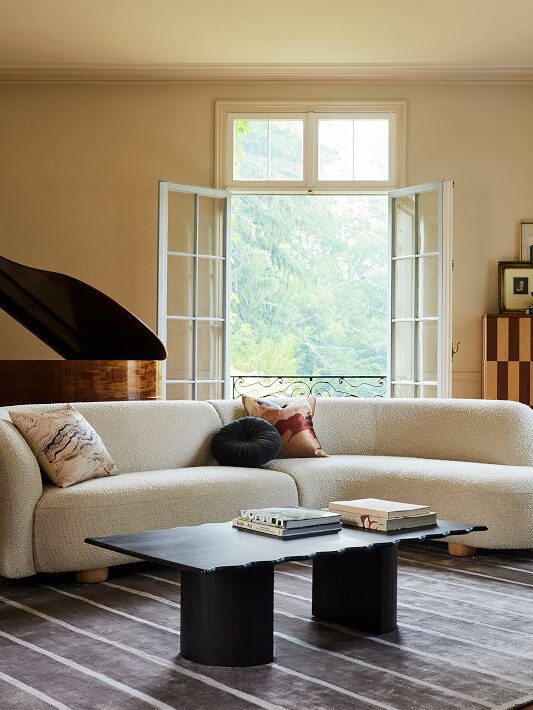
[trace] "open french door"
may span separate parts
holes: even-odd
[[[164,379],[164,396],[168,399],[216,399],[228,396],[229,388],[228,326],[229,296],[229,279],[228,268],[229,242],[228,236],[229,192],[168,182],[159,182],[159,263],[158,286],[158,334],[167,347],[167,358]]]
[[[452,384],[451,281],[452,277],[452,201],[453,183],[448,180],[394,190],[389,193],[390,245],[390,340],[389,377],[391,397],[450,397]]]

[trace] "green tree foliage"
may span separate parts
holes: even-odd
[[[232,198],[232,369],[235,374],[288,375],[384,375],[387,367],[387,311],[388,291],[387,268],[387,197],[379,195],[237,195]],[[264,152],[254,132],[250,131],[246,121],[239,121],[239,144],[247,149],[247,173],[252,169],[249,152]]]
[[[308,374],[381,375],[387,371],[387,204],[384,196],[240,195],[232,199],[232,370],[239,374]]]

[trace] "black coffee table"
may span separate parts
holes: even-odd
[[[379,634],[393,631],[397,625],[397,544],[486,530],[485,526],[439,520],[435,527],[387,535],[344,527],[339,533],[289,540],[281,540],[233,528],[229,522],[86,539],[87,543],[181,570],[181,656],[201,664],[227,666],[247,666],[267,663],[273,660],[273,597],[274,565],[293,560],[313,559],[312,612],[315,617],[344,624],[363,631]]]

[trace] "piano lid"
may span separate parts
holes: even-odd
[[[162,360],[166,358],[166,351],[163,344],[153,331],[127,309],[97,289],[75,278],[62,274],[26,266],[0,256],[0,307],[65,359],[144,360]]]

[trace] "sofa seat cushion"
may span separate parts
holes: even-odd
[[[50,572],[96,568],[131,561],[131,558],[91,546],[83,541],[88,537],[231,520],[242,508],[298,505],[297,490],[292,478],[277,471],[219,466],[201,466],[188,468],[129,473],[113,477],[93,479],[64,490],[51,485],[45,487],[35,510],[34,533],[34,558],[36,571]]]
[[[531,546],[531,521],[533,517],[533,468],[443,460],[385,456],[334,455],[324,459],[279,459],[270,463],[267,467],[289,474],[298,486],[300,505],[312,508],[325,507],[330,501],[373,497],[405,502],[427,504],[443,519],[485,524],[489,527],[489,531],[450,538],[468,545],[499,548],[526,548]]]

